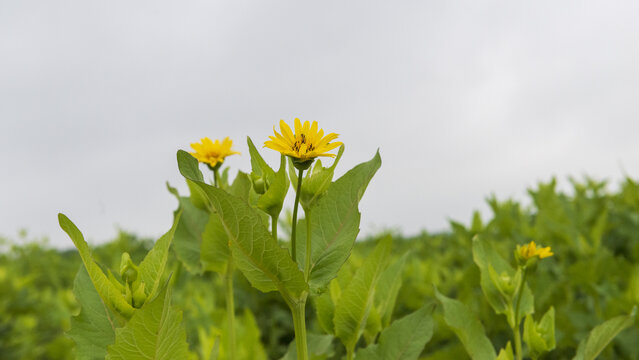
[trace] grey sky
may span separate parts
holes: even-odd
[[[384,163],[361,204],[363,233],[396,227],[409,235],[422,229],[441,230],[449,217],[467,222],[474,208],[485,209],[484,198],[494,192],[499,197],[524,198],[526,188],[549,177],[587,174],[617,182],[625,173],[639,178],[639,100],[639,3],[635,1],[526,2],[480,1],[439,2],[359,1],[285,2],[245,1],[0,1],[0,164],[0,234],[11,235],[25,227],[35,236],[48,235],[56,246],[72,244],[57,226],[57,212],[65,212],[93,242],[113,238],[117,226],[142,235],[156,236],[169,229],[176,200],[165,190],[165,180],[186,191],[176,166],[175,151],[205,136],[213,138],[231,137],[243,155],[228,158],[227,165],[249,171],[246,135],[261,145],[280,119],[317,120],[326,131],[338,133],[347,147],[339,173],[371,157],[379,146]],[[279,155],[265,148],[263,153],[274,165]]]

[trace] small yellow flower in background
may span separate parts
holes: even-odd
[[[530,243],[522,246],[518,246],[517,249],[519,255],[523,260],[527,260],[533,257],[537,256],[541,259],[555,255],[552,252],[550,247],[544,247],[546,248],[539,247],[539,249],[533,240]]]
[[[193,143],[189,145],[196,151],[189,153],[192,155],[200,162],[208,164],[212,168],[221,165],[227,156],[240,153],[232,150],[232,140],[227,136],[221,143],[218,139],[213,142],[210,138],[206,137],[201,139],[201,143]]]
[[[275,136],[268,136],[271,140],[264,143],[265,147],[275,150],[283,154],[303,161],[312,160],[317,157],[321,156],[328,157],[335,157],[336,155],[327,152],[341,146],[342,142],[330,142],[337,138],[339,134],[330,133],[325,136],[323,129],[318,129],[318,125],[316,121],[311,122],[305,121],[303,125],[297,117],[294,121],[295,134],[283,120],[280,121],[280,127],[282,134],[280,134],[274,129]]]

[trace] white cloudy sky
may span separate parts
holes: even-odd
[[[27,228],[32,236],[48,236],[56,246],[72,245],[58,227],[56,214],[61,211],[74,220],[90,240],[97,242],[114,237],[117,227],[154,237],[169,228],[176,202],[164,187],[167,180],[186,192],[176,166],[175,151],[202,137],[232,137],[244,155],[226,161],[234,169],[250,170],[245,136],[261,144],[281,118],[290,121],[295,117],[318,121],[326,131],[337,132],[347,148],[340,171],[370,158],[379,147],[384,163],[362,202],[364,233],[395,227],[408,234],[445,228],[448,217],[467,222],[473,209],[485,209],[484,198],[492,192],[501,197],[525,198],[525,189],[540,180],[587,174],[617,182],[625,173],[639,178],[639,20],[639,1],[443,1],[323,1],[319,2],[247,1],[174,1],[0,0],[0,175],[0,234],[14,236],[19,228]],[[278,155],[265,148],[265,157],[275,163]]]

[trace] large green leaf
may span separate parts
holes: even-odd
[[[590,333],[588,337],[580,342],[576,355],[573,360],[594,360],[614,338],[622,331],[634,323],[637,312],[637,307],[635,306],[630,314],[616,317],[608,320],[594,328]]]
[[[225,273],[227,267],[227,263],[230,255],[230,251],[228,243],[228,237],[219,216],[215,213],[211,213],[202,235],[203,239],[201,249],[201,260],[204,270],[209,270],[217,272],[221,274]]]
[[[127,318],[133,316],[134,309],[129,303],[125,301],[124,297],[119,289],[112,283],[109,280],[94,260],[90,250],[82,234],[72,221],[68,219],[65,215],[60,213],[58,216],[59,223],[61,227],[69,236],[77,248],[83,262],[90,278],[97,292],[107,306],[113,311],[122,315]]]
[[[167,184],[170,192],[175,195],[178,200],[181,214],[177,227],[174,234],[173,247],[178,258],[189,272],[198,274],[202,272],[201,257],[202,236],[209,218],[209,213],[193,205],[191,198],[180,196],[176,189],[171,187]],[[177,210],[175,213],[177,219]]]
[[[201,254],[200,254],[202,265],[204,270],[209,270],[221,273],[225,273],[230,253],[228,242],[228,237],[219,217],[216,212],[212,212],[209,217],[202,235]],[[248,201],[251,184],[247,174],[239,171],[232,185],[228,188],[228,192],[246,201]],[[191,181],[197,188],[199,192],[203,191]]]
[[[440,293],[435,288],[435,294],[437,298],[441,303],[443,307],[443,313],[446,324],[453,330],[464,346],[468,354],[475,360],[494,360],[497,356],[494,348],[490,341],[486,336],[485,331],[481,323],[471,311],[462,303],[456,300],[448,298]]]
[[[171,292],[168,286],[153,300],[137,310],[125,327],[116,330],[115,343],[107,348],[107,360],[146,360],[150,359],[161,360],[188,359],[189,355],[185,329],[182,324],[182,312],[172,307],[170,303]]]
[[[358,165],[349,171],[329,186],[326,193],[312,210],[311,221],[312,245],[309,286],[313,292],[322,291],[335,276],[349,255],[359,231],[360,215],[358,204],[361,199],[368,184],[381,165],[381,159],[378,152],[370,161]],[[300,236],[297,249],[297,258],[301,268],[305,266],[305,242],[306,236],[305,226],[298,226]]]
[[[381,275],[377,288],[375,296],[375,304],[379,307],[382,326],[385,327],[390,324],[391,318],[395,305],[398,294],[402,284],[402,272],[409,253],[405,253],[401,258],[389,266]]]
[[[434,309],[434,305],[428,305],[400,319],[395,321],[381,333],[378,344],[371,345],[357,352],[356,359],[375,360],[417,360],[425,345],[432,338],[434,324],[432,313]]]
[[[115,341],[115,329],[118,325],[117,320],[113,313],[105,305],[96,291],[85,268],[81,267],[75,279],[73,291],[77,300],[81,307],[81,311],[78,315],[71,318],[71,328],[68,334],[76,344],[76,349],[77,359],[82,360],[91,360],[104,359],[106,355],[106,348]]]
[[[338,303],[335,304],[335,312],[334,319],[335,333],[343,343],[347,349],[354,349],[355,345],[363,332],[370,310],[374,303],[375,289],[381,274],[386,267],[388,262],[392,243],[392,238],[388,236],[381,239],[373,251],[358,270],[346,288],[343,290]]]
[[[264,292],[279,290],[288,302],[296,301],[304,297],[308,290],[303,274],[291,258],[287,250],[282,249],[266,228],[259,213],[244,200],[197,180],[197,175],[192,173],[192,162],[198,161],[191,157],[179,156],[182,151],[178,151],[178,165],[183,176],[193,181],[204,191],[218,215],[229,239],[232,255],[238,267],[254,287]]]
[[[157,294],[168,258],[169,249],[181,217],[181,211],[178,211],[175,215],[174,222],[170,230],[159,239],[145,257],[139,266],[139,274],[141,281],[145,286],[144,288],[148,299],[154,298]]]

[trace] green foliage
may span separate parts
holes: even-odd
[[[349,255],[359,231],[360,213],[358,209],[358,204],[372,178],[381,165],[381,158],[378,152],[370,161],[358,165],[349,171],[329,186],[325,194],[317,203],[312,212],[312,244],[309,286],[314,293],[320,293],[335,276]],[[305,244],[302,240],[298,245],[297,252],[297,258],[301,268],[304,268],[305,262],[304,254],[306,250]],[[298,228],[298,239],[306,239],[305,225],[301,224]]]
[[[603,350],[620,332],[634,323],[638,308],[634,307],[631,313],[625,316],[620,316],[610,319],[594,328],[590,333],[587,338],[581,341],[574,359],[577,360],[591,360],[596,358]]]
[[[424,233],[408,238],[393,233],[393,250],[378,271],[373,296],[367,292],[350,313],[360,321],[348,321],[359,335],[353,347],[357,359],[385,358],[400,341],[409,341],[421,325],[403,325],[434,297],[442,304],[432,319],[433,336],[423,345],[401,345],[413,358],[434,359],[479,358],[515,359],[514,345],[507,312],[497,315],[500,304],[512,304],[517,285],[525,281],[532,301],[522,300],[521,307],[524,358],[559,359],[639,359],[639,328],[631,310],[639,300],[639,185],[628,178],[614,194],[607,191],[602,183],[587,179],[583,182],[572,181],[572,192],[562,193],[554,181],[531,188],[532,205],[525,207],[512,200],[487,199],[492,214],[474,214],[468,224],[452,221],[450,231],[432,234]],[[41,243],[12,245],[5,240],[0,255],[0,355],[4,359],[40,359],[105,358],[108,346],[118,343],[115,334],[122,334],[120,344],[150,335],[133,329],[133,318],[159,310],[158,298],[168,295],[159,289],[166,280],[166,269],[171,271],[169,314],[176,320],[182,310],[185,321],[171,322],[183,327],[178,348],[188,351],[185,358],[222,359],[228,355],[224,287],[220,277],[208,271],[224,271],[229,252],[227,231],[206,191],[196,182],[204,178],[195,165],[186,163],[196,181],[188,180],[191,196],[180,198],[182,219],[187,218],[187,204],[207,215],[191,262],[177,251],[181,220],[176,222],[173,251],[166,251],[168,240],[163,237],[145,260],[154,243],[123,233],[114,241],[90,249],[71,221],[61,220],[81,252],[51,250]],[[258,292],[236,271],[235,299],[239,310],[237,320],[238,359],[295,358],[292,323],[287,304],[276,294]],[[343,300],[352,296],[351,283],[360,281],[382,235],[341,248],[352,254],[327,274],[325,286],[315,285],[306,317],[311,358],[331,360],[343,359],[346,349],[335,337],[336,315]],[[248,208],[252,219],[260,224],[259,239],[272,238],[266,229],[265,213],[257,207],[258,196],[248,175],[239,173],[232,185],[223,180],[225,195],[218,200],[226,213],[246,210],[234,206],[238,199]],[[538,262],[525,278],[511,256],[516,246],[532,241],[552,248],[555,256]],[[119,297],[134,309],[129,319],[101,297],[111,285]],[[124,270],[137,272],[138,287],[130,286],[120,272],[122,253],[131,255]],[[317,222],[320,205],[341,180],[335,181],[318,197],[312,209],[312,224]],[[142,306],[133,299],[142,290],[144,299]],[[352,345],[351,334],[343,329],[343,337]],[[432,285],[451,297],[436,295]],[[300,225],[300,239],[305,239],[305,225]],[[283,243],[277,243],[278,248],[289,257]],[[100,294],[92,279],[103,285]],[[342,183],[364,189],[350,180]],[[317,239],[313,230],[314,252]]]
[[[444,318],[446,323],[456,334],[464,346],[471,358],[477,360],[489,360],[496,359],[497,355],[489,339],[486,337],[484,328],[481,323],[464,304],[456,300],[446,297],[435,290],[436,297],[442,305]]]
[[[531,315],[527,315],[524,324],[524,329],[523,338],[527,345],[531,356],[536,359],[543,354],[554,349],[556,345],[555,336],[555,312],[552,306],[541,319],[539,323],[536,323]]]
[[[141,309],[137,310],[125,326],[116,330],[115,343],[108,348],[106,360],[128,360],[163,359],[167,360],[176,359],[189,359],[185,331],[181,323],[182,319],[182,312],[172,307],[170,302],[171,294],[171,288],[167,287],[157,297]]]
[[[116,317],[108,307],[106,307],[96,290],[85,268],[81,268],[76,276],[74,288],[74,294],[78,302],[82,305],[81,312],[76,316],[71,319],[71,329],[68,333],[76,344],[76,351],[78,359],[85,360],[100,359],[104,359],[107,354],[106,350],[108,345],[114,344],[115,339]]]
[[[178,151],[178,163],[182,175],[189,179],[199,186],[207,196],[218,215],[228,236],[232,253],[238,267],[254,287],[264,292],[279,290],[288,302],[293,302],[302,297],[304,292],[308,292],[308,286],[305,281],[302,273],[290,257],[289,253],[278,244],[265,227],[259,214],[247,203],[241,199],[198,180],[198,172],[194,173],[194,163],[198,162],[185,151]]]
[[[427,305],[413,313],[395,321],[381,333],[378,343],[369,346],[357,352],[357,358],[375,360],[417,360],[425,345],[432,337],[434,324],[432,317],[434,306]]]
[[[391,249],[392,239],[389,237],[384,237],[380,241],[371,254],[367,258],[363,265],[359,268],[346,288],[342,290],[341,295],[335,305],[334,320],[335,334],[342,342],[348,350],[352,351],[364,330],[370,310],[374,303],[376,286],[383,271],[386,268]]]

